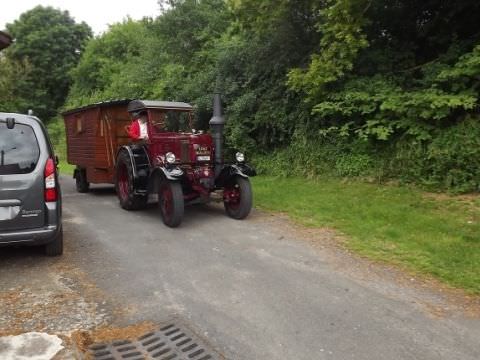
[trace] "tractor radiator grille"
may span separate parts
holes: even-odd
[[[188,163],[190,162],[189,149],[189,141],[187,140],[181,140],[181,162],[184,163]]]

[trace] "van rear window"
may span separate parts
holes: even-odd
[[[0,175],[21,174],[31,173],[35,168],[39,159],[40,151],[38,143],[34,131],[30,126],[16,123],[13,129],[8,129],[6,123],[0,121]]]

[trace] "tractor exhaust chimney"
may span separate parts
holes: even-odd
[[[224,134],[224,127],[226,122],[223,114],[221,101],[221,97],[219,93],[215,93],[213,103],[213,116],[209,122],[210,127],[215,149],[214,158],[215,156],[215,178],[219,175],[223,165],[223,156]]]

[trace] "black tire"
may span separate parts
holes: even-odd
[[[148,200],[148,195],[138,195],[134,194],[134,186],[132,165],[129,154],[125,151],[121,151],[117,159],[116,164],[115,188],[121,207],[126,210],[136,210],[145,208]]]
[[[63,254],[63,228],[60,228],[60,229],[55,237],[52,242],[49,243],[45,245],[44,249],[47,256],[59,256]]]
[[[228,216],[234,219],[240,220],[246,218],[250,213],[252,208],[253,198],[251,186],[249,179],[239,176],[235,176],[227,183],[224,189],[224,204],[225,210]],[[234,199],[227,197],[228,193],[233,191],[238,192],[238,197]]]
[[[87,182],[86,171],[85,169],[77,169],[75,173],[76,187],[77,192],[82,193],[86,193],[89,191],[89,187],[90,185],[88,181]]]
[[[160,183],[158,191],[159,207],[164,224],[172,228],[178,227],[182,222],[184,214],[184,197],[181,183],[174,181],[170,181],[164,178]]]

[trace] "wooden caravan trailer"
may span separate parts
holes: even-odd
[[[77,187],[80,192],[88,191],[88,183],[114,183],[116,154],[120,147],[130,142],[125,127],[130,124],[131,118],[127,110],[128,105],[131,100],[125,99],[98,103],[68,111],[63,113],[65,124],[67,144],[67,162],[76,166],[74,176],[77,181]]]

